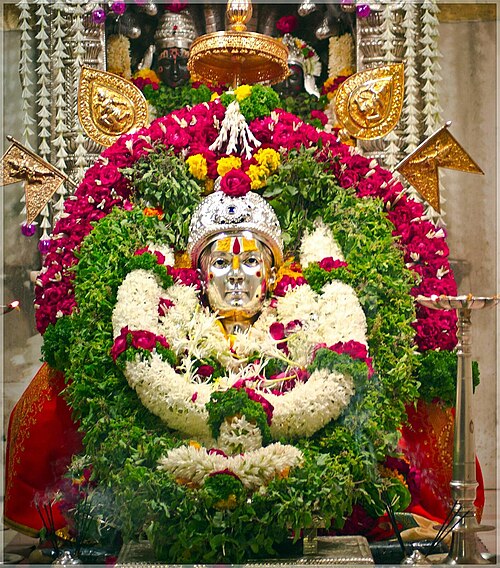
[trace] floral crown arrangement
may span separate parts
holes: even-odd
[[[452,350],[456,343],[454,314],[414,306],[414,295],[456,293],[444,232],[423,217],[423,206],[409,198],[389,172],[339,142],[333,134],[316,129],[290,113],[273,107],[276,95],[270,88],[245,86],[204,103],[175,111],[108,147],[88,171],[55,228],[36,290],[37,326],[44,335],[44,360],[72,378],[65,392],[83,431],[86,458],[92,466],[92,482],[112,489],[114,504],[109,511],[126,540],[148,535],[159,560],[173,562],[233,562],[279,554],[289,538],[319,518],[326,528],[340,529],[356,505],[375,517],[384,510],[383,493],[403,510],[409,502],[408,489],[382,465],[395,450],[406,407],[420,396],[415,372],[427,355]],[[280,259],[273,291],[250,330],[229,334],[203,301],[202,283],[187,254],[212,237],[211,227],[201,226],[200,210],[221,211],[220,206],[241,207],[254,201],[265,215],[255,226],[243,212],[235,227],[254,229]]]

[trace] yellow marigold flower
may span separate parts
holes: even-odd
[[[257,162],[262,166],[266,166],[271,171],[275,171],[278,167],[281,161],[281,157],[279,153],[273,149],[269,148],[265,148],[263,149],[259,149],[254,156]]]
[[[241,169],[241,158],[234,156],[230,156],[221,158],[217,161],[217,172],[220,176],[224,176],[225,174],[233,169]]]
[[[189,446],[193,447],[198,450],[201,449],[201,444],[194,440],[190,440],[189,442]]]
[[[219,93],[215,92],[211,95],[211,99],[209,100],[213,101],[220,97]]]
[[[196,178],[202,180],[206,178],[208,172],[206,158],[201,154],[196,154],[187,158],[186,162],[189,168],[190,173]]]
[[[158,83],[161,81],[160,80],[157,74],[156,74],[154,70],[148,68],[144,68],[144,69],[139,70],[134,73],[133,77],[136,78],[150,79],[152,81],[150,82]]]
[[[269,169],[253,164],[251,164],[246,172],[251,180],[251,190],[259,189],[265,186],[267,178],[269,174]]]
[[[276,283],[285,276],[289,276],[295,278],[303,276],[301,267],[298,264],[293,258],[288,258],[285,262],[279,269],[276,275]]]
[[[237,87],[234,92],[235,95],[237,100],[240,101],[250,96],[252,89],[252,87],[248,85],[242,85],[238,87]]]
[[[207,195],[213,192],[214,186],[214,180],[208,178],[205,180],[205,184],[204,195]]]

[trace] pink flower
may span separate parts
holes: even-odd
[[[298,25],[298,21],[295,15],[287,15],[280,18],[276,23],[276,29],[282,34],[291,34],[297,29]]]
[[[354,340],[350,340],[347,342],[339,342],[327,348],[330,350],[340,354],[346,354],[353,358],[362,360],[368,366],[368,378],[372,378],[374,371],[372,364],[372,358],[368,356],[368,352],[365,345]]]
[[[159,316],[165,316],[170,308],[174,306],[175,304],[170,299],[166,298],[160,298],[158,305],[158,312]]]
[[[128,341],[127,341],[129,330],[127,326],[126,326],[121,329],[119,336],[116,337],[114,341],[113,346],[111,350],[111,356],[115,362],[120,354],[124,352],[128,347]]]
[[[144,330],[139,331],[132,331],[132,346],[136,348],[140,348],[151,351],[155,348],[156,344],[156,335],[150,331]]]
[[[180,282],[182,285],[189,286],[193,286],[200,291],[201,287],[201,284],[198,273],[195,269],[181,268],[175,268],[167,265],[167,272],[176,282]]]
[[[271,325],[269,330],[270,334],[274,340],[280,340],[285,338],[285,328],[283,323],[275,322]]]
[[[207,378],[211,377],[213,375],[214,371],[214,367],[210,366],[212,365],[204,364],[206,365],[200,365],[200,366],[197,370],[196,374],[202,377]]]
[[[266,414],[267,420],[268,425],[271,425],[274,408],[270,402],[261,395],[259,394],[253,389],[247,387],[243,388],[250,399],[261,404],[263,409]]]
[[[311,118],[320,120],[320,121],[323,127],[324,126],[328,123],[328,118],[326,114],[322,111],[318,110],[312,110],[310,114]]]
[[[335,269],[342,267],[346,267],[347,266],[347,262],[338,260],[339,259],[334,259],[331,257],[327,257],[318,262],[319,267],[328,272],[330,272]]]
[[[240,197],[245,195],[251,190],[251,179],[247,174],[239,169],[232,169],[222,177],[220,187],[225,194],[232,197]]]
[[[302,276],[295,278],[289,275],[284,275],[279,281],[276,285],[273,292],[274,296],[281,297],[285,296],[288,290],[292,289],[298,286],[303,285],[307,283],[306,279]]]
[[[228,457],[226,453],[222,450],[217,448],[212,448],[208,450],[208,454],[211,455],[219,455],[227,458]]]

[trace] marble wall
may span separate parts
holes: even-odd
[[[497,48],[496,37],[497,21],[442,23],[441,28],[442,73],[441,98],[444,120],[452,120],[451,132],[486,172],[484,176],[448,171],[442,177],[444,202],[451,255],[469,269],[460,283],[460,292],[487,295],[500,291],[498,271],[498,241],[497,132]],[[22,237],[20,232],[22,187],[16,185],[3,188],[0,197],[2,210],[3,304],[17,298],[22,301],[22,310],[5,315],[1,322],[3,329],[3,412],[5,425],[13,405],[38,367],[41,341],[35,330],[32,304],[33,284],[29,274],[39,268],[39,258],[35,241]],[[496,381],[498,366],[498,310],[492,309],[474,315],[473,352],[481,367],[481,383],[474,398],[477,449],[488,488],[496,488],[497,406]],[[2,91],[1,102],[2,132],[22,138],[18,68],[20,33],[16,31],[2,32]],[[4,150],[6,141],[2,135],[1,143]]]

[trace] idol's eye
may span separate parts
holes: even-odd
[[[212,264],[214,268],[222,269],[227,267],[228,265],[228,260],[224,258],[220,257],[218,258],[216,258],[212,263]]]
[[[245,259],[244,264],[249,267],[255,267],[259,265],[260,263],[260,259],[256,256],[252,255]]]

